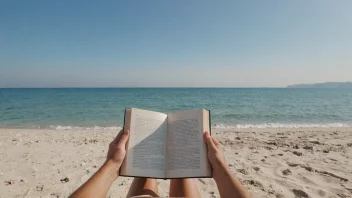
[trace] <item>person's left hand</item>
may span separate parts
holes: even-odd
[[[123,132],[123,130],[121,130],[115,139],[110,143],[106,161],[112,162],[119,166],[121,165],[125,157],[126,153],[126,144],[129,137],[129,131]]]

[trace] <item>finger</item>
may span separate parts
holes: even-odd
[[[216,140],[213,136],[212,138],[213,142],[218,149],[221,145],[218,140]]]
[[[123,129],[121,129],[113,141],[115,143],[117,143],[120,138],[123,134],[123,132],[124,134]]]
[[[129,130],[126,130],[122,135],[118,141],[117,144],[118,147],[125,148],[125,146],[129,137]]]
[[[208,132],[205,132],[204,134],[204,138],[208,148],[211,149],[215,150],[217,148],[212,140],[212,138]]]

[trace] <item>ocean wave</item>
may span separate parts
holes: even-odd
[[[255,128],[343,128],[352,127],[352,125],[351,124],[341,123],[328,123],[308,124],[293,124],[273,123],[264,123],[262,124],[243,124],[231,125],[219,124],[215,124],[211,127],[214,128],[234,128],[238,129]]]
[[[298,123],[294,124],[294,123],[289,124],[281,123],[263,123],[261,124],[238,124],[234,125],[222,124],[216,124],[212,125],[212,128],[217,129],[246,129],[251,128],[255,129],[272,128],[286,128],[290,129],[305,128],[352,128],[352,124],[342,123]],[[35,125],[27,126],[14,126],[0,125],[0,128],[19,128],[42,129],[65,130],[121,130],[123,126],[79,126],[61,125],[39,126]]]
[[[56,125],[52,125],[51,124],[50,129],[61,130],[121,130],[122,128],[123,127],[115,126],[108,126],[104,127],[100,126],[87,127],[77,126],[68,126]]]

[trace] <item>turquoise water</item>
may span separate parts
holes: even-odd
[[[352,126],[352,89],[294,89],[238,88],[229,89],[221,88],[110,88],[69,89],[64,88],[60,89],[0,89],[0,127],[31,128],[64,128],[68,129],[76,127],[94,128],[107,127],[120,127],[123,121],[124,108],[133,107],[164,112],[171,112],[189,109],[207,108],[211,110],[212,124],[216,127],[236,127],[240,128],[251,127],[310,127],[317,126],[328,127],[335,126],[339,127]]]

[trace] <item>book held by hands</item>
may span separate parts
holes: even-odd
[[[190,110],[173,113],[167,115],[159,112],[131,108],[125,110],[124,131],[129,130],[130,134],[127,146],[127,151],[126,156],[120,170],[120,176],[160,178],[167,179],[173,178],[212,177],[211,166],[208,160],[207,153],[207,148],[203,138],[203,133],[206,131],[210,132],[210,111],[202,109],[200,110]]]

